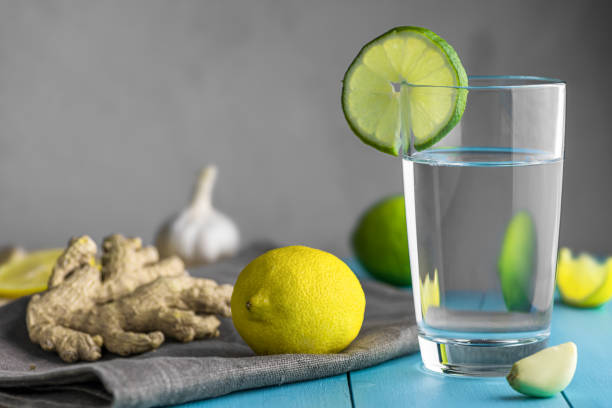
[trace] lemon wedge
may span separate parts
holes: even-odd
[[[43,291],[47,288],[47,283],[54,265],[63,251],[62,249],[48,249],[29,253],[24,257],[12,260],[0,266],[0,297],[9,298],[16,298],[38,292]]]
[[[571,306],[587,308],[596,307],[605,303],[612,298],[612,257],[607,258],[604,262],[600,262],[588,254],[582,253],[577,257],[573,257],[571,251],[567,248],[562,248],[559,253],[559,257],[557,267],[557,283],[563,302]]]

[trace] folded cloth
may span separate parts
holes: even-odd
[[[347,349],[338,354],[316,355],[295,354],[289,355],[256,356],[237,334],[230,319],[223,319],[218,338],[195,341],[184,344],[168,340],[157,350],[140,355],[123,358],[105,351],[102,359],[96,362],[64,363],[55,353],[43,351],[39,346],[30,342],[25,324],[25,314],[28,298],[22,298],[0,308],[0,406],[13,407],[81,407],[85,406],[114,407],[145,407],[175,404],[214,397],[241,390],[325,377],[367,367],[417,350],[416,331],[411,293],[371,281],[362,281],[367,303],[364,324],[359,336]],[[191,275],[212,278],[221,283],[234,283],[241,270],[251,260],[272,247],[268,244],[259,244],[249,247],[234,258],[212,265],[190,270]]]

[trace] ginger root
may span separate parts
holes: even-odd
[[[124,356],[153,350],[162,344],[166,336],[183,342],[218,336],[220,323],[215,315],[231,317],[230,302],[233,287],[229,285],[218,285],[213,280],[190,277],[179,258],[173,257],[160,261],[157,251],[152,247],[143,248],[140,239],[129,239],[119,235],[112,235],[104,240],[102,247],[101,267],[97,267],[95,259],[97,251],[96,243],[86,235],[72,240],[57,262],[50,277],[48,290],[31,298],[27,308],[26,321],[30,340],[48,351],[56,351],[62,360],[69,362],[98,360],[102,354],[102,346],[114,353]]]

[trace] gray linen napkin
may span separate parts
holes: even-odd
[[[367,367],[418,350],[411,293],[371,281],[362,281],[367,303],[364,325],[358,338],[342,353],[327,355],[290,355],[256,356],[237,334],[230,319],[223,319],[220,338],[196,341],[184,344],[168,340],[159,350],[123,359],[105,351],[102,359],[96,362],[71,364],[63,363],[56,354],[44,351],[29,341],[24,319],[28,298],[23,298],[0,308],[0,406],[13,407],[56,407],[60,406],[73,407],[91,406],[106,407],[144,407],[174,404],[214,397],[241,390],[325,377]],[[233,283],[241,270],[251,260],[273,246],[261,243],[250,247],[234,258],[217,264],[191,270],[192,275],[212,278],[222,283]]]

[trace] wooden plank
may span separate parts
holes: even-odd
[[[486,292],[483,302],[481,306],[481,310],[485,311],[498,312],[506,312],[507,310],[506,305],[504,301],[503,295],[499,292],[493,291],[495,292]]]
[[[576,343],[578,350],[578,363],[574,379],[564,392],[567,398],[574,408],[583,408],[612,407],[612,356],[611,352],[612,340],[612,304],[609,303],[603,307],[596,309],[578,309],[565,306],[558,301],[554,304],[550,344],[555,345],[568,341]]]
[[[458,311],[463,310],[471,311],[478,310],[482,304],[485,293],[480,291],[473,291],[457,290],[455,291],[447,291],[443,294],[442,301],[443,302],[442,306],[449,309]]]
[[[239,408],[246,406],[265,406],[266,408],[285,407],[351,407],[350,391],[348,386],[347,375],[343,374],[337,376],[309,381],[251,390],[242,391],[211,399],[173,406],[173,408],[214,408],[218,407]],[[345,260],[358,277],[367,279],[371,278],[354,257]]]
[[[336,376],[315,380],[239,392],[216,398],[174,406],[174,408],[240,408],[252,406],[269,408],[292,407],[300,408],[315,407],[352,407],[346,374]]]
[[[503,378],[493,379],[477,379],[446,376],[429,372],[424,369],[418,354],[390,361],[377,366],[350,373],[350,379],[355,407],[386,406],[408,406],[431,407],[446,406],[499,407],[516,405],[519,400],[522,407],[564,407],[568,406],[562,395],[547,399],[533,399],[522,396],[511,389]],[[608,407],[612,398],[609,388],[612,383],[612,366],[606,345],[612,342],[612,306],[594,310],[579,310],[556,304],[553,319],[551,345],[571,340],[578,344],[579,356],[578,368],[574,380],[564,393],[574,408],[591,407]],[[181,408],[263,406],[270,408],[283,406],[296,407],[316,406],[320,407],[351,406],[350,394],[345,375],[331,378],[240,392],[214,399],[177,406]],[[347,263],[361,279],[368,279],[369,275],[356,261],[349,259]],[[482,305],[483,310],[500,308],[501,300],[486,297]],[[460,302],[473,301],[474,297],[470,296]]]
[[[374,406],[408,406],[429,407],[452,406],[493,407],[515,406],[519,400],[523,407],[567,407],[568,405],[561,394],[551,399],[532,399],[522,396],[511,389],[504,378],[468,378],[432,373],[424,369],[418,353],[410,356],[384,363],[378,366],[350,373],[350,381],[356,408]],[[473,293],[449,292],[445,306],[459,310],[466,309],[497,310],[504,299]]]
[[[569,406],[567,402],[574,408],[591,407],[611,407],[612,364],[609,348],[612,343],[612,304],[598,309],[575,309],[556,302],[554,309],[550,344],[554,345],[573,340],[577,344],[579,356],[576,374],[573,381],[564,392],[567,403],[561,394],[550,399],[530,399],[515,393],[506,383],[504,379],[475,379],[445,376],[426,371],[422,366],[418,354],[388,362],[375,367],[351,373],[350,378],[356,408],[374,405],[410,405],[426,407],[467,405],[476,407],[501,406],[509,406],[520,400],[522,406],[553,407]],[[501,299],[488,297],[483,302],[483,310],[496,310],[503,304]]]
[[[423,368],[419,354],[409,356],[389,361],[380,365],[351,373],[350,378],[354,401],[356,408],[369,407],[401,406],[430,407],[458,407],[462,406],[477,407],[516,407],[518,403],[522,407],[536,407],[540,408],[555,407],[568,407],[561,394],[555,397],[546,399],[534,399],[525,397],[513,391],[503,378],[467,378],[431,373]]]

